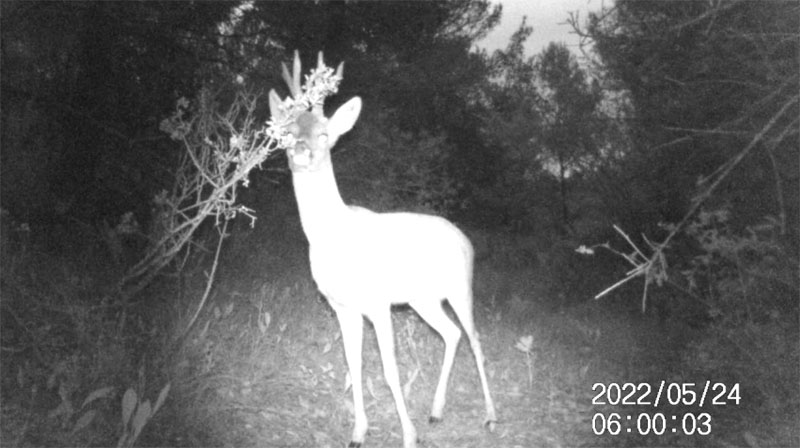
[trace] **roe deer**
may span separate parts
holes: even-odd
[[[379,213],[345,204],[338,190],[331,159],[331,150],[338,138],[352,128],[361,110],[361,98],[354,97],[340,107],[329,119],[324,116],[321,103],[299,114],[287,128],[295,139],[295,145],[286,149],[302,226],[309,243],[309,256],[312,275],[320,291],[328,300],[338,319],[352,383],[355,422],[349,447],[359,447],[364,441],[368,426],[363,400],[362,377],[362,336],[364,315],[372,322],[376,332],[385,378],[393,396],[401,424],[405,448],[416,448],[417,435],[404,401],[396,363],[390,306],[394,304],[408,304],[444,339],[445,349],[442,368],[433,402],[429,422],[434,423],[441,420],[449,375],[454,362],[461,331],[442,309],[442,300],[447,299],[467,334],[476,363],[485,400],[486,424],[490,430],[494,428],[496,417],[484,369],[484,359],[473,319],[472,277],[473,273],[473,248],[467,237],[454,225],[444,218],[416,213]],[[283,76],[296,100],[301,96],[299,56],[295,51],[293,74],[283,65]],[[274,120],[287,118],[275,90],[269,92],[270,108]],[[319,67],[324,67],[321,52],[318,61]],[[336,74],[341,77],[341,63]]]

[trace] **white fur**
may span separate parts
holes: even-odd
[[[339,136],[351,129],[360,114],[361,100],[355,97],[340,107],[331,118],[304,116],[297,132],[298,146],[289,154],[295,192],[303,228],[308,240],[311,270],[318,287],[337,314],[343,335],[343,342],[353,384],[355,422],[350,447],[363,444],[368,425],[364,409],[361,370],[361,354],[364,316],[371,320],[376,331],[387,383],[393,395],[402,427],[405,448],[416,447],[416,432],[405,405],[396,364],[390,309],[391,304],[409,303],[445,340],[444,360],[431,411],[431,420],[441,420],[448,380],[461,332],[442,309],[442,300],[447,299],[467,333],[477,366],[486,403],[486,423],[493,425],[496,417],[483,366],[484,360],[473,319],[472,287],[473,249],[468,239],[455,225],[440,217],[414,213],[376,213],[360,207],[347,206],[342,200],[335,180],[330,151]],[[271,106],[278,101],[276,94],[270,92]],[[281,113],[273,106],[272,114]]]

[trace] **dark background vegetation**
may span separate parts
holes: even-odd
[[[183,148],[158,129],[180,98],[195,98],[204,86],[219,92],[285,90],[279,68],[298,49],[307,68],[319,50],[332,65],[345,60],[344,82],[325,107],[329,111],[356,94],[365,101],[360,121],[335,149],[334,162],[344,200],[381,211],[402,209],[443,214],[463,228],[477,249],[476,311],[501,422],[495,435],[480,432],[474,373],[467,352],[459,352],[443,427],[423,428],[442,351],[438,338],[406,309],[394,320],[402,373],[423,367],[408,400],[426,446],[799,446],[798,316],[800,10],[796,1],[620,1],[573,24],[588,46],[582,55],[556,43],[531,58],[523,50],[530,28],[523,23],[506,48],[488,55],[474,44],[497,24],[502,10],[486,2],[259,2],[245,9],[228,2],[52,2],[4,1],[0,4],[2,133],[0,137],[2,404],[0,441],[5,446],[111,446],[130,430],[119,417],[125,390],[152,402],[169,382],[165,405],[150,419],[135,444],[155,446],[342,446],[348,439],[350,420],[338,327],[312,283],[284,156],[277,154],[252,173],[237,200],[256,211],[255,227],[239,217],[229,225],[215,277],[208,277],[219,235],[212,220],[199,228],[179,256],[132,295],[120,290],[120,279],[142,256],[158,225],[153,197],[172,187]],[[740,400],[701,409],[690,404],[653,408],[593,405],[593,383],[656,383],[662,380],[678,384],[709,381],[740,386]],[[611,413],[708,413],[714,418],[711,435],[596,435],[591,417]],[[372,333],[367,331],[365,350],[372,446],[400,445],[396,416],[383,381]],[[647,255],[663,253],[665,261],[643,300],[644,275],[595,300],[591,297],[624,277],[632,266],[610,248],[629,255],[633,250],[615,224]],[[213,287],[197,321],[186,331],[208,283]],[[266,98],[255,113],[267,121]],[[594,249],[594,256],[576,252],[581,245]]]

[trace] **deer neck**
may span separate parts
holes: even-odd
[[[350,212],[340,195],[334,174],[332,164],[326,163],[317,170],[313,171],[293,171],[292,175],[295,194],[302,226],[310,245],[320,245],[337,237],[338,229],[345,225]]]

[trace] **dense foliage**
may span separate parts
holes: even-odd
[[[797,32],[800,25],[796,5],[789,2],[728,1],[711,7],[698,1],[686,3],[619,1],[613,9],[591,17],[587,32],[593,38],[609,84],[625,90],[635,111],[628,126],[635,150],[631,154],[631,166],[626,166],[631,184],[644,190],[640,197],[630,197],[643,213],[641,217],[652,225],[660,220],[674,221],[680,218],[691,200],[719,177],[721,168],[738,154],[758,135],[758,143],[714,195],[714,202],[734,207],[737,221],[744,225],[755,223],[766,215],[779,216],[786,231],[796,234],[797,224],[797,124],[798,49]]]

